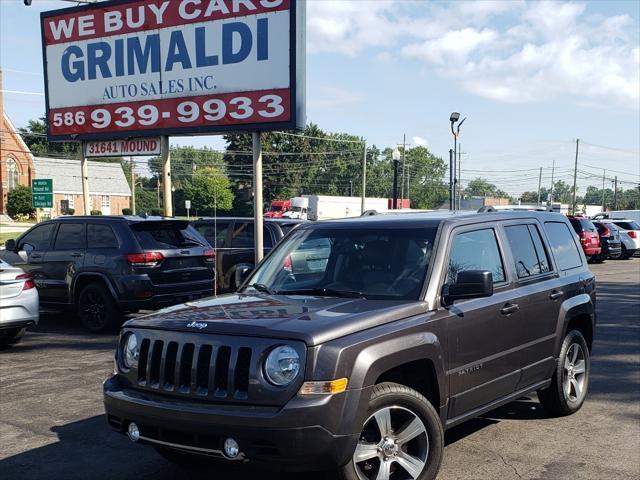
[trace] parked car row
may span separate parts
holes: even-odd
[[[42,306],[75,310],[82,324],[89,330],[95,332],[111,331],[118,327],[125,315],[143,310],[153,310],[212,295],[236,291],[243,282],[245,274],[254,268],[254,218],[229,217],[201,218],[192,222],[155,217],[121,216],[62,217],[37,224],[15,240],[8,240],[0,257],[6,261],[1,278],[3,282],[14,281],[6,265],[17,267],[16,274],[24,283],[23,294],[37,296]],[[593,222],[584,217],[570,216],[569,221],[578,235],[585,257],[592,262],[601,262],[608,258],[628,258],[640,249],[640,228],[635,221],[623,219],[602,219]],[[329,246],[321,241],[309,241],[284,261],[292,275],[310,274],[324,269],[328,260]],[[296,219],[264,218],[263,235],[265,256],[289,231],[305,221]],[[10,328],[0,326],[0,343],[17,341],[25,330],[22,326],[11,324]],[[37,317],[27,315],[24,326],[37,323]],[[2,300],[14,288],[2,284]]]
[[[627,219],[612,219],[604,218],[596,220],[591,220],[585,217],[568,215],[568,219],[580,239],[580,244],[588,261],[596,263],[602,262],[606,259],[627,259],[640,252],[640,226],[637,222]]]

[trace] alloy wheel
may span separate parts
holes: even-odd
[[[581,401],[586,393],[585,385],[587,372],[586,359],[585,354],[581,346],[577,343],[572,343],[567,350],[567,353],[564,360],[563,379],[563,389],[566,399],[572,402],[577,402]]]
[[[366,421],[353,456],[353,462],[359,480],[416,480],[425,468],[429,452],[429,440],[424,422],[419,416],[407,408],[398,406],[391,406],[382,408],[369,417]]]

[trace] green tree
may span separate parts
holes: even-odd
[[[206,167],[197,170],[189,183],[185,185],[184,192],[185,198],[191,200],[193,210],[201,214],[207,212],[213,214],[215,210],[230,211],[233,206],[233,199],[234,197],[229,180],[220,169],[213,167]]]
[[[38,156],[60,155],[70,157],[78,156],[80,142],[49,142],[46,137],[47,131],[46,119],[43,117],[36,120],[29,120],[26,128],[18,128],[18,131],[21,136],[33,155]]]
[[[554,202],[565,203],[571,203],[573,200],[573,187],[567,183],[561,180],[557,180],[559,181],[554,182],[553,189],[553,198]]]
[[[494,184],[490,183],[485,179],[478,177],[469,182],[463,194],[468,197],[481,197],[486,196],[486,197],[509,198],[509,195],[505,192],[497,188]]]
[[[23,215],[30,216],[36,212],[32,207],[32,193],[30,187],[20,185],[9,191],[7,198],[7,211],[9,216],[13,217],[17,215]]]

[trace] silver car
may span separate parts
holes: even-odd
[[[0,259],[0,347],[5,347],[20,341],[27,327],[37,325],[39,318],[39,298],[35,283],[31,275],[25,273],[22,269],[13,266]]]

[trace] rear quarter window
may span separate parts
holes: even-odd
[[[640,230],[640,225],[637,224],[639,223],[633,222],[622,222],[616,221],[613,223],[619,227],[625,230]]]
[[[89,224],[87,227],[87,234],[88,248],[92,249],[109,248],[118,248],[119,244],[116,236],[111,227],[112,226],[101,224]]]
[[[137,240],[142,248],[146,250],[153,250],[187,248],[191,247],[208,246],[207,241],[192,227],[185,222],[176,222],[143,222],[132,224],[131,228]]]
[[[550,245],[555,257],[560,270],[565,271],[582,266],[582,259],[576,243],[574,233],[570,231],[568,225],[563,222],[545,222],[545,227],[547,231]]]

